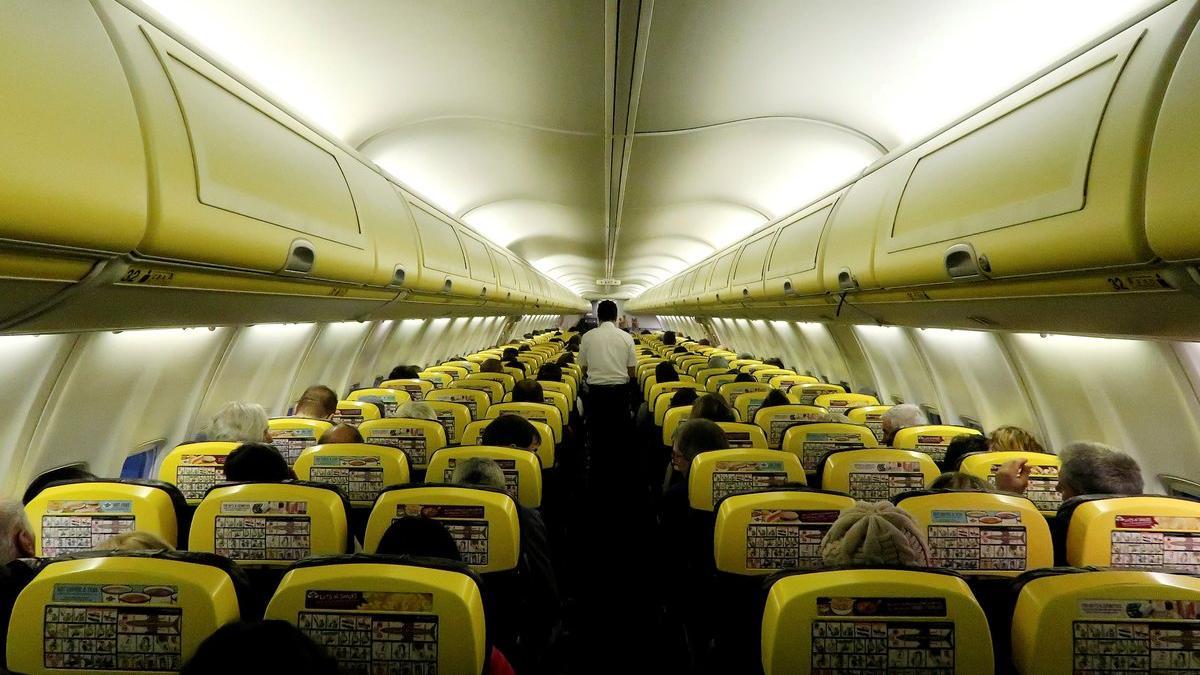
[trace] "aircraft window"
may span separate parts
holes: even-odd
[[[120,478],[148,478],[153,467],[158,453],[166,444],[166,439],[159,439],[141,445],[128,455],[122,467],[120,474]]]
[[[986,433],[980,421],[975,418],[963,415],[964,416],[960,416],[960,424],[962,426],[974,429],[982,433]]]
[[[930,425],[938,425],[942,424],[942,418],[939,410],[935,407],[928,404],[921,404],[920,407],[925,414],[928,420]]]

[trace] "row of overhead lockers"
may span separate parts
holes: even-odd
[[[154,23],[145,7],[116,0],[64,4],[11,0],[0,26],[0,76],[8,105],[0,123],[0,173],[0,329],[28,331],[254,321],[356,318],[406,302],[434,302],[463,307],[493,306],[497,312],[520,311],[524,306],[576,310],[580,300],[558,284],[521,285],[519,277],[535,275],[526,264],[446,216],[426,207],[354,151],[320,133]],[[506,286],[492,261],[502,258],[519,270]]]
[[[1200,279],[1193,265],[1199,259],[1200,159],[1194,151],[1200,136],[1200,39],[1195,31],[1200,3],[1189,0],[1159,5],[1066,58],[987,105],[919,143],[880,159],[844,188],[722,250],[679,276],[708,267],[711,271],[703,293],[674,279],[651,289],[631,303],[632,310],[703,314],[753,310],[765,316],[788,316],[782,310],[818,306],[826,316],[833,305],[859,305],[851,320],[1036,329],[1039,321],[1063,321],[1062,329],[1176,337],[1198,334]],[[1152,326],[1137,322],[1149,310],[1164,317]]]

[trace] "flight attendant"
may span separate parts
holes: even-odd
[[[619,490],[622,486],[613,481],[616,477],[614,461],[620,449],[628,445],[633,433],[631,414],[632,390],[630,384],[635,372],[636,358],[633,338],[617,327],[618,309],[614,302],[606,300],[599,303],[597,309],[598,327],[585,333],[581,339],[578,362],[583,369],[589,392],[585,407],[590,462],[589,473],[593,486],[607,486]]]

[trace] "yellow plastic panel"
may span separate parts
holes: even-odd
[[[333,423],[329,421],[296,417],[272,418],[268,426],[273,445],[277,448],[287,461],[289,465],[294,465],[295,461],[304,450],[315,445],[322,434],[332,428]]]
[[[902,429],[897,432],[893,441],[893,447],[900,449],[910,449],[927,453],[937,462],[941,462],[945,457],[946,449],[951,441],[959,436],[968,435],[982,436],[981,432],[976,429],[946,425],[924,425],[926,426],[910,427]]]
[[[1194,122],[1200,115],[1200,32],[1193,30],[1171,76],[1155,125],[1154,138],[1150,148],[1149,165],[1146,189],[1146,233],[1151,247],[1156,254],[1168,260],[1194,260],[1200,257],[1200,242],[1195,235],[1195,224],[1200,213],[1200,193],[1194,187],[1200,179],[1200,159],[1188,149],[1200,146],[1200,130]]]
[[[472,420],[483,419],[490,404],[489,394],[477,389],[462,387],[468,382],[465,378],[455,382],[452,388],[433,390],[428,396],[429,401],[447,401],[464,405],[469,409]]]
[[[470,373],[479,372],[479,364],[468,360],[458,360],[454,361],[448,361],[440,365],[459,367],[466,369]]]
[[[821,458],[829,452],[877,447],[877,442],[870,430],[862,426],[837,423],[812,423],[788,427],[782,436],[781,449],[799,457],[806,471],[814,472],[818,469]]]
[[[453,571],[404,565],[363,563],[306,566],[287,572],[267,607],[265,618],[292,622],[317,643],[330,646],[344,672],[393,672],[474,674],[483,672],[488,657],[482,596],[476,582],[467,575]],[[351,654],[366,657],[352,662]],[[357,645],[363,649],[352,649],[344,645]]]
[[[418,373],[419,379],[433,383],[435,389],[440,388],[444,388],[450,386],[454,378],[448,373],[426,370]]]
[[[959,577],[928,572],[901,570],[845,570],[789,575],[773,584],[768,594],[762,624],[762,662],[766,675],[818,672],[910,672],[896,664],[911,667],[911,672],[933,672],[990,675],[994,670],[992,646],[987,621],[967,584]],[[860,648],[866,642],[877,651],[864,654]]]
[[[544,404],[554,407],[559,411],[560,419],[565,420],[569,419],[571,407],[566,394],[543,387],[543,400]],[[508,404],[512,402],[512,393],[510,392],[504,396],[503,403]],[[556,384],[554,383],[541,383],[544,384]]]
[[[469,374],[467,379],[477,379],[488,380],[500,383],[504,387],[505,391],[511,391],[515,385],[516,380],[513,376],[506,373],[495,373],[481,372]]]
[[[456,381],[464,378],[471,372],[467,369],[462,367],[444,365],[426,367],[425,372],[438,373],[444,373],[450,376],[452,380]]]
[[[844,388],[839,385],[820,383],[804,383],[794,385],[788,389],[787,393],[791,396],[796,398],[798,404],[803,405],[816,405],[815,401],[817,397],[827,394],[838,394],[845,393]]]
[[[766,392],[771,390],[770,385],[758,382],[730,382],[719,386],[718,393],[725,397],[727,401],[734,402],[737,396],[743,393],[750,392]]]
[[[358,428],[367,443],[395,448],[407,456],[410,466],[417,469],[426,467],[430,457],[437,451],[446,446],[447,442],[445,430],[440,422],[431,420],[407,418],[395,418],[365,421]]]
[[[539,434],[539,445],[536,452],[539,458],[543,470],[554,467],[556,459],[554,438],[553,433],[549,426],[544,423],[534,420],[529,420]],[[494,419],[485,419],[471,422],[466,427],[460,444],[464,446],[481,445],[482,432]]]
[[[399,404],[413,400],[405,390],[387,387],[373,388],[361,389],[350,392],[347,396],[347,400],[379,403],[384,405],[384,417],[394,417]]]
[[[34,531],[36,556],[49,558],[64,554],[93,549],[115,535],[136,530],[154,533],[173,546],[177,545],[178,527],[176,513],[169,494],[163,490],[146,486],[116,482],[81,482],[46,488],[24,508]]]
[[[446,434],[446,440],[449,445],[460,444],[462,435],[467,425],[472,421],[469,408],[465,405],[449,401],[430,400],[426,401],[434,411]]]
[[[717,393],[721,385],[732,383],[737,376],[733,374],[719,374],[708,377],[704,385],[706,390],[710,393]]]
[[[424,266],[440,272],[466,277],[468,273],[465,257],[456,231],[452,224],[418,204],[410,204],[420,238]]]
[[[139,123],[122,66],[104,28],[89,3],[48,3],[37,0],[17,0],[7,3],[0,26],[0,44],[4,44],[4,57],[0,62],[0,82],[4,82],[5,111],[0,117],[0,138],[6,139],[0,162],[0,239],[44,243],[121,253],[134,249],[145,231],[147,215],[146,163]]]
[[[1013,662],[1021,673],[1068,675],[1075,673],[1191,672],[1196,656],[1193,639],[1200,627],[1194,608],[1200,603],[1200,580],[1186,576],[1134,571],[1091,571],[1032,578],[1020,590],[1012,623]]]
[[[158,479],[177,485],[190,506],[198,504],[210,487],[225,480],[224,471],[225,458],[241,444],[230,442],[205,442],[179,445],[164,457],[159,467]]]
[[[396,379],[394,380],[386,380],[380,383],[380,388],[394,389],[403,391],[409,395],[411,401],[422,401],[428,393],[434,389],[434,383],[420,379]]]
[[[864,394],[841,393],[839,394],[823,394],[814,399],[814,405],[826,408],[830,413],[843,414],[853,408],[871,406],[878,406],[879,402],[876,397]]]
[[[796,373],[789,369],[769,367],[754,370],[755,379],[759,382],[770,383],[775,377],[787,375],[795,375]]]
[[[366,552],[375,553],[386,530],[395,520],[407,517],[427,517],[441,522],[452,535],[464,562],[477,572],[484,573],[511,570],[517,567],[520,556],[520,533],[517,508],[513,497],[503,492],[458,485],[427,485],[388,490],[383,493],[372,509],[367,525],[363,547]]]
[[[378,406],[372,402],[343,400],[338,402],[336,411],[331,419],[336,424],[348,424],[357,426],[366,421],[381,419],[381,414]]]
[[[487,446],[463,446],[444,449],[436,453],[431,460],[426,475],[426,483],[450,483],[456,462],[470,458],[478,457],[491,459],[497,462],[505,475],[507,492],[515,498],[524,506],[535,509],[540,506],[542,497],[542,481],[540,460],[536,454],[525,450]]]
[[[804,470],[795,456],[777,451],[755,448],[744,448],[702,452],[693,459],[688,474],[688,494],[691,507],[698,510],[713,511],[715,505],[724,497],[791,483],[805,484]]]
[[[791,404],[789,405],[773,406],[756,411],[754,421],[756,425],[763,429],[767,437],[767,447],[774,449],[780,448],[786,431],[791,427],[803,423],[812,423],[818,421],[826,412],[823,408]]]
[[[1066,548],[1068,564],[1200,573],[1200,502],[1164,497],[1143,496],[1139,497],[1119,497],[1083,502],[1075,508],[1069,524]]]
[[[819,380],[817,378],[805,375],[796,375],[779,375],[770,378],[768,382],[772,387],[780,389],[785,393],[789,393],[789,390],[796,385],[805,384],[818,384]]]
[[[504,388],[501,383],[489,380],[476,379],[472,379],[468,377],[455,383],[455,389],[464,389],[477,390],[485,393],[487,397],[487,401],[488,405],[495,402],[501,402],[504,396]]]
[[[930,550],[932,566],[953,569],[962,573],[1013,577],[1027,570],[1050,567],[1054,565],[1054,551],[1047,522],[1030,500],[1012,495],[966,491],[960,492],[946,492],[910,497],[897,502],[897,506],[910,513],[925,531]]]
[[[545,392],[553,392],[563,395],[569,403],[574,401],[575,397],[575,393],[569,380],[568,376],[564,375],[564,382],[542,381],[538,382]],[[564,420],[567,419],[566,413],[564,413]]]
[[[344,503],[338,493],[325,488],[287,483],[244,483],[214,488],[197,507],[191,525],[189,544],[190,550],[217,553],[246,566],[285,566],[297,560],[314,555],[330,555],[345,552],[347,541],[348,523]]]
[[[994,487],[996,471],[1004,464],[1015,459],[1026,459],[1031,469],[1028,487],[1023,495],[1032,501],[1043,514],[1054,515],[1062,501],[1062,496],[1057,489],[1059,469],[1061,461],[1057,456],[1044,453],[1020,452],[986,452],[970,454],[964,457],[960,463],[958,470],[985,480]]]
[[[488,409],[487,418],[495,418],[505,414],[516,414],[532,421],[539,421],[548,425],[554,433],[556,443],[562,443],[563,426],[560,409],[556,406],[545,404],[508,402],[493,405]]]
[[[410,473],[407,455],[375,444],[361,443],[338,443],[313,446],[305,450],[297,459],[294,468],[299,479],[336,486],[345,494],[354,508],[371,507],[380,492],[387,486],[409,483]]]
[[[822,474],[821,488],[844,493],[858,500],[871,501],[887,500],[904,492],[923,489],[941,473],[929,454],[915,451],[879,448],[840,452],[829,455]]]
[[[733,407],[737,415],[739,420],[751,421],[757,413],[767,395],[770,393],[770,387],[766,390],[745,392],[733,397]]]
[[[806,295],[825,292],[824,285],[817,269],[817,258],[818,246],[827,220],[832,210],[835,199],[827,199],[785,224],[780,228],[767,265],[766,275],[765,299],[781,299],[797,295]]]
[[[726,498],[717,510],[714,538],[714,551],[717,569],[722,572],[741,575],[766,575],[781,569],[811,569],[823,566],[818,550],[822,539],[841,511],[853,506],[854,500],[844,495],[791,490],[737,495]]]
[[[766,436],[761,428],[753,424],[732,422],[717,422],[718,426],[724,431],[730,448],[757,448],[768,449]]]
[[[679,406],[667,409],[664,415],[662,429],[662,441],[664,445],[669,446],[673,445],[674,436],[679,426],[689,419],[692,408],[691,404],[686,406]]]
[[[847,411],[846,415],[853,422],[867,426],[875,436],[878,441],[882,442],[883,435],[882,426],[882,417],[885,412],[893,406],[888,405],[882,405],[878,406],[873,406],[854,408]]]
[[[102,673],[177,672],[213,631],[240,618],[239,604],[231,578],[223,570],[210,565],[154,558],[113,556],[56,562],[45,568],[18,596],[7,638],[7,665],[12,671],[33,674],[72,672]]]

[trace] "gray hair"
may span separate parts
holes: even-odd
[[[451,483],[461,485],[473,485],[497,488],[501,490],[506,490],[506,482],[503,472],[498,464],[490,458],[472,457],[457,462],[452,474]]]
[[[904,428],[927,425],[928,419],[923,411],[915,404],[901,404],[890,407],[881,417],[881,424],[885,430],[897,431]]]
[[[708,368],[720,368],[727,369],[729,365],[728,359],[723,356],[717,355],[709,358],[707,365]]]
[[[1061,464],[1059,479],[1078,495],[1093,494],[1113,494],[1132,495],[1141,494],[1144,488],[1143,477],[1139,465],[1131,456],[1112,447],[1097,442],[1076,441],[1068,444],[1060,451]]]
[[[21,557],[23,553],[18,546],[17,541],[18,535],[23,532],[33,536],[33,531],[22,503],[17,500],[1,500],[0,505],[0,564],[6,564]]]
[[[223,441],[245,443],[262,443],[268,430],[268,417],[264,408],[259,404],[233,401],[223,405],[210,422],[207,435],[209,441]]]
[[[856,425],[857,424],[846,415],[842,413],[828,413],[828,412],[821,415],[818,420],[821,423],[832,423]]]
[[[401,404],[397,407],[393,417],[400,418],[421,419],[437,421],[437,416],[433,408],[427,403],[423,401],[409,401]]]

